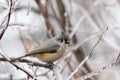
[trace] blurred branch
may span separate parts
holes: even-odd
[[[46,8],[47,5],[44,6],[41,2],[41,0],[36,0],[36,2],[41,13],[45,19],[45,22],[48,30],[50,30],[51,35],[54,36],[55,36],[55,32],[53,27],[49,20],[48,14],[47,11],[47,6]],[[46,1],[46,3],[47,3],[47,2]]]
[[[4,24],[2,23],[6,23],[5,22],[8,17],[10,11],[10,15],[11,14],[16,10],[18,9],[18,5],[20,2],[20,0],[18,0],[13,3],[12,1],[12,4],[11,9],[12,7],[11,13],[9,8],[7,15],[4,16],[2,20],[0,25],[0,29],[5,26],[1,26]],[[7,1],[6,1],[7,3],[9,2]],[[2,33],[2,32],[1,31],[1,33]]]
[[[103,32],[100,36],[98,40],[93,47],[88,55],[88,56],[85,57],[85,58],[78,66],[70,75],[66,80],[70,80],[74,74],[78,72],[78,71],[81,67],[82,66],[83,66],[88,59],[89,59],[92,54],[93,51],[99,43],[102,38],[102,37],[104,33],[105,32],[109,29],[107,27],[106,31]]]
[[[69,58],[66,58],[65,60],[70,71],[73,72],[74,70],[74,69],[71,63],[69,62],[71,62]],[[74,78],[77,79],[78,78],[78,74],[74,74]]]
[[[57,16],[56,12],[54,6],[53,8],[52,0],[50,0],[48,1],[51,7],[52,11],[54,15],[54,17],[59,23],[63,30],[64,32],[65,30],[65,17],[64,16],[65,10],[61,0],[57,0],[56,3],[57,5],[58,3],[57,8],[58,6],[57,10],[59,11],[59,15],[61,16]],[[60,4],[61,4],[61,5],[60,6]]]
[[[63,0],[59,0],[55,1],[57,2],[57,7],[59,8],[57,8],[59,12],[59,16],[60,15],[58,19],[60,24],[61,24],[61,28],[65,31],[65,27],[66,23],[64,13],[65,15],[65,7],[62,1]]]
[[[13,3],[12,0],[10,0],[10,7],[8,15],[8,17],[7,22],[5,27],[4,25],[2,32],[0,34],[0,40],[1,40],[3,35],[4,35],[5,32],[8,27],[10,20],[11,16],[11,12]]]
[[[4,62],[8,62],[12,64],[13,66],[20,70],[24,72],[28,75],[28,77],[34,78],[35,77],[24,69],[15,64],[16,62],[25,63],[26,63],[31,66],[34,66],[47,68],[51,70],[53,67],[53,65],[51,64],[44,64],[37,62],[31,61],[27,59],[23,59],[13,60],[16,58],[11,58],[5,57],[4,54],[2,58],[0,58],[0,62],[3,61]]]
[[[84,55],[83,52],[79,47],[81,45],[81,41],[80,43],[79,40],[78,40],[76,35],[75,34],[76,32],[79,28],[79,26],[81,23],[85,18],[85,16],[81,17],[75,26],[76,27],[72,26],[70,19],[72,15],[72,5],[71,0],[69,0],[70,6],[71,4],[70,8],[70,12],[67,14],[66,19],[66,26],[68,26],[68,30],[67,28],[68,32],[72,32],[71,33],[69,37],[71,37],[69,38],[73,40],[73,44],[77,44],[78,46],[78,47],[76,46],[77,47],[74,46],[75,49],[73,49],[74,54],[78,62],[80,62],[84,59]],[[90,71],[89,67],[88,65],[87,67],[85,62],[84,67],[88,70],[86,71]],[[74,76],[78,74],[77,73],[77,71],[74,75]],[[74,27],[73,30],[72,29],[71,31],[72,27]],[[79,46],[79,44],[80,44],[80,45]],[[74,72],[74,71],[73,70],[73,72]],[[76,77],[74,77],[74,78],[75,78]]]
[[[86,17],[86,15],[84,16],[82,16],[78,21],[72,31],[70,35],[70,38],[72,38],[75,34],[77,30],[78,30],[80,25],[82,22]]]
[[[1,53],[0,54],[3,58],[0,59],[0,61],[6,61],[10,63],[15,67],[20,70],[24,72],[28,75],[28,77],[34,78],[34,76],[32,75],[24,69],[15,64],[16,63],[11,62],[11,59],[7,57]]]
[[[29,45],[28,47],[27,44],[24,39],[22,35],[22,33],[18,27],[18,30],[20,35],[19,36],[22,43],[25,49],[25,52],[28,53],[28,48],[29,50],[31,46]]]
[[[6,4],[2,2],[0,2],[0,7],[1,9],[0,10],[2,9],[3,10],[7,10],[7,4]],[[1,12],[2,11],[0,11],[0,12]]]
[[[27,0],[28,4],[28,9],[27,14],[28,16],[31,10],[31,6],[29,0]]]
[[[92,39],[98,35],[98,31],[97,33],[94,33],[94,35],[92,35],[83,40],[78,42],[72,46],[70,47],[69,48],[67,52],[66,51],[67,54],[61,59],[64,60],[68,58],[70,58],[70,57],[73,53],[71,52],[78,50],[76,49],[80,50],[78,49],[81,45],[82,47],[82,43],[83,44],[87,41],[91,39]],[[80,55],[79,59],[81,57]],[[82,57],[83,57],[83,56],[82,55]],[[83,60],[83,59],[82,58],[82,60]],[[65,65],[66,67],[66,64]],[[64,68],[64,67],[63,66],[63,68]],[[62,70],[61,71],[62,73]]]
[[[35,14],[40,14],[40,13],[37,9],[33,7],[29,7],[29,10],[27,6],[20,6],[14,10],[17,11],[15,12],[22,10],[28,10],[27,14],[28,13],[31,11],[37,13]]]
[[[80,80],[85,80],[89,78],[99,74],[106,69],[107,69],[112,66],[119,61],[120,55],[120,53],[119,53],[116,59],[110,64],[104,67],[100,70],[96,72],[92,72],[88,74],[81,77]]]
[[[27,59],[21,59],[13,60],[16,58],[9,58],[11,60],[6,59],[8,58],[3,57],[4,58],[0,58],[0,61],[12,62],[13,63],[19,62],[23,63],[27,63],[32,66],[44,67],[45,68],[51,69],[52,65],[48,64],[44,64],[37,62],[32,61]]]

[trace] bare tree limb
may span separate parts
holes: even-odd
[[[7,60],[4,56],[3,58],[0,58],[0,61],[3,61],[16,63],[16,62],[27,63],[32,66],[44,67],[45,68],[51,69],[52,65],[48,64],[43,64],[38,62],[34,62],[27,59],[23,59],[13,60],[16,58],[10,58],[10,60],[8,61],[8,58]]]
[[[13,2],[14,1],[10,0],[10,9],[9,10],[7,22],[5,27],[3,27],[3,29],[0,35],[0,40],[1,40],[3,35],[4,35],[5,32],[8,27],[10,21],[11,15],[11,13]]]
[[[74,74],[78,72],[77,71],[82,67],[80,66],[84,66],[83,65],[89,58],[92,54],[93,51],[99,43],[102,38],[102,37],[104,33],[105,32],[109,29],[107,28],[100,36],[98,40],[93,47],[88,55],[88,56],[85,57],[85,58],[78,66],[70,75],[66,80],[70,80],[71,79],[73,75],[76,75]]]
[[[34,76],[24,69],[15,64],[16,63],[11,62],[11,59],[7,57],[1,53],[0,54],[3,58],[3,62],[4,61],[6,61],[10,63],[15,67],[20,70],[24,72],[28,75],[28,77],[34,78]],[[2,60],[2,59],[0,60],[1,62]]]
[[[47,6],[46,8],[47,4],[45,7],[41,2],[41,0],[36,0],[36,2],[38,6],[39,10],[45,19],[45,22],[48,30],[50,30],[52,36],[55,36],[55,32],[53,27],[50,21],[49,20],[47,9]]]
[[[117,63],[120,57],[120,53],[119,53],[116,59],[110,64],[104,67],[100,70],[96,72],[92,72],[81,77],[80,80],[85,80],[89,78],[99,74],[106,69],[107,69],[112,66],[116,63]]]

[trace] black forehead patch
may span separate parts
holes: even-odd
[[[68,34],[67,36],[64,32],[60,32],[62,33],[57,36],[56,37],[57,40],[65,40],[65,41],[67,44],[70,40],[68,36]]]

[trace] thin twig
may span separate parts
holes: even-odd
[[[27,59],[23,59],[13,60],[16,58],[8,58],[11,60],[7,61],[9,60],[7,59],[3,57],[4,58],[0,58],[0,61],[3,61],[17,63],[15,62],[28,63],[30,65],[35,66],[42,67],[50,69],[52,66],[53,65],[48,64],[44,64],[37,62],[32,61]]]
[[[62,57],[61,60],[58,61],[57,64],[61,61],[67,59],[65,58],[69,58],[72,54],[72,52],[79,48],[81,45],[82,47],[82,43],[83,44],[89,40],[90,39],[92,39],[98,35],[98,33],[94,33],[94,35],[92,35],[83,40],[78,42],[79,43],[75,43],[77,44],[73,46],[68,49],[65,55],[65,56]]]
[[[88,60],[89,56],[85,57],[85,58],[78,66],[71,74],[66,80],[70,80],[74,74],[78,71],[83,64]]]
[[[3,60],[9,62],[10,63],[15,67],[20,70],[24,72],[28,75],[28,77],[34,78],[34,76],[33,76],[28,72],[24,69],[15,64],[16,63],[11,62],[11,59],[1,53],[0,54],[3,58]],[[0,59],[0,61],[1,61],[1,60]]]
[[[16,63],[11,62],[10,63],[18,69],[22,71],[28,75],[28,77],[34,78],[35,77],[24,69],[15,64]]]
[[[81,77],[80,80],[85,80],[89,78],[99,74],[106,69],[107,69],[112,66],[116,63],[117,63],[120,57],[120,53],[119,53],[116,59],[110,64],[104,67],[100,70],[96,72],[92,72]]]
[[[72,31],[70,35],[70,40],[72,38],[80,26],[81,22],[86,18],[86,15],[85,15],[81,17],[76,24]]]
[[[50,2],[49,0],[51,8],[54,15],[54,18],[59,22],[60,26],[64,26],[65,24],[62,23],[56,14],[55,10],[52,3],[52,0]]]
[[[93,51],[99,43],[102,38],[103,35],[105,31],[100,35],[100,36],[98,40],[95,44],[90,52],[86,58],[85,56],[85,58],[78,66],[74,71],[75,72],[70,73],[72,74],[65,80],[70,80],[72,77],[81,67],[89,58],[91,55]],[[108,30],[107,28],[106,31]]]
[[[16,5],[15,5],[14,6],[12,2],[12,6],[11,14],[18,9],[18,5],[20,2],[20,0],[18,0],[14,2],[14,5],[16,2]],[[3,24],[6,20],[9,14],[9,12],[8,11],[7,15],[4,16],[2,20],[0,26],[0,30],[3,26],[2,27]],[[11,9],[7,10],[9,11]],[[1,33],[2,33],[2,32],[1,31]]]
[[[36,0],[36,2],[40,11],[43,16],[44,17],[47,28],[47,29],[51,31],[52,36],[55,36],[55,32],[53,27],[49,19],[47,9],[47,4],[44,6],[41,2],[41,0]],[[47,2],[47,1],[46,0],[46,2]]]
[[[31,6],[29,0],[27,0],[28,4],[28,9],[27,14],[28,16],[31,10]]]
[[[5,27],[3,27],[3,29],[0,35],[0,40],[1,40],[3,35],[4,35],[5,32],[8,27],[10,20],[11,16],[11,12],[13,3],[12,0],[10,0],[10,9],[9,10],[7,22]]]

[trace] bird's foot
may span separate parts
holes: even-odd
[[[55,72],[58,71],[57,69],[60,67],[57,66],[56,68],[56,65],[52,62],[48,62],[50,63],[46,63],[49,65],[49,69],[53,71],[53,76],[56,76],[57,73]]]

